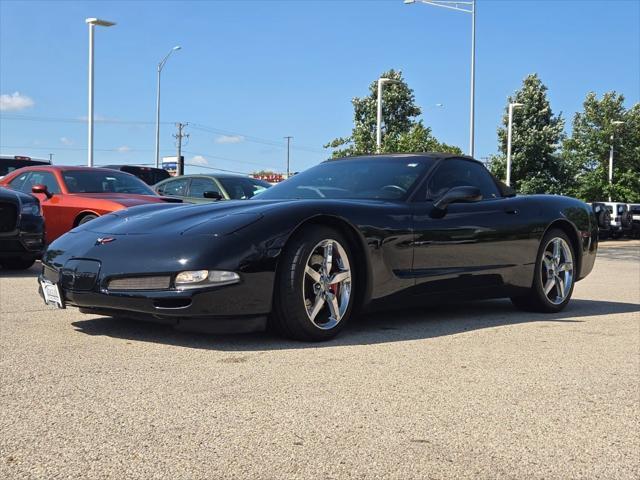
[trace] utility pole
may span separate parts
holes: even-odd
[[[178,122],[176,126],[178,130],[174,136],[177,141],[177,155],[176,159],[177,165],[177,175],[180,176],[184,175],[184,161],[182,157],[181,151],[182,147],[182,138],[188,138],[190,134],[184,134],[183,130],[189,123],[185,124]]]
[[[290,136],[286,136],[284,137],[287,141],[287,159],[286,168],[287,180],[290,176],[290,145],[291,139],[294,137]]]
[[[54,154],[53,153],[49,153],[49,163],[52,164]]]

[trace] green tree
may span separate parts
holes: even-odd
[[[401,72],[393,69],[383,73],[380,77],[394,79],[398,83],[389,83],[384,86],[382,117],[383,121],[382,134],[382,146],[381,151],[385,153],[406,152],[446,151],[458,154],[462,153],[458,147],[452,146],[439,142],[433,135],[430,128],[423,125],[422,121],[415,119],[421,114],[421,110],[415,103],[415,98],[413,92],[404,80]],[[377,80],[369,84],[369,96],[353,98],[352,102],[354,109],[354,126],[350,136],[337,138],[327,144],[324,148],[334,148],[333,157],[367,154],[376,153],[377,99]]]
[[[535,73],[524,78],[522,88],[509,97],[502,120],[502,126],[497,129],[500,154],[490,158],[489,168],[499,178],[506,179],[506,163],[508,116],[508,103],[520,103],[524,105],[514,110],[513,116],[512,145],[511,184],[518,192],[527,194],[540,193],[565,193],[569,170],[558,153],[558,149],[564,137],[564,121],[560,115],[554,115],[547,97],[547,88]]]
[[[636,104],[627,110],[624,105],[624,96],[613,91],[604,94],[600,100],[594,92],[587,94],[582,111],[574,114],[572,134],[564,143],[564,156],[571,168],[575,180],[570,189],[570,194],[587,201],[602,200],[610,196],[616,201],[640,202],[640,104]],[[613,185],[609,186],[608,175],[610,150],[613,136],[614,158]],[[613,123],[618,121],[625,122],[619,126]]]

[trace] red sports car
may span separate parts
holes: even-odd
[[[33,194],[40,200],[46,227],[46,242],[50,243],[58,237],[75,227],[104,214],[142,204],[160,202],[175,202],[175,199],[160,196],[134,175],[110,169],[74,166],[40,166],[21,168],[12,172],[0,180],[0,185],[16,190]]]

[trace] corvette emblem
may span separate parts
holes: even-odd
[[[95,245],[101,245],[115,241],[116,239],[112,237],[101,237],[96,239]]]

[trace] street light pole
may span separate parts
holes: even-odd
[[[613,182],[613,169],[614,147],[614,139],[615,127],[625,123],[622,121],[612,121],[611,123],[613,127],[612,133],[610,138],[611,142],[610,148],[609,163],[609,170],[608,177],[610,189],[609,192],[609,196],[608,201],[612,202],[611,189]]]
[[[469,155],[473,158],[475,145],[475,89],[475,32],[476,10],[476,0],[466,1],[425,0],[404,0],[404,4],[413,4],[417,2],[428,5],[439,7],[471,14],[472,18],[471,27],[471,61],[470,96],[470,116],[469,139]]]
[[[396,80],[387,78],[379,78],[377,84],[378,88],[377,95],[377,113],[376,136],[376,152],[380,153],[381,150],[382,136],[381,128],[382,124],[382,99],[383,85],[386,83],[400,83]]]
[[[164,66],[170,56],[173,52],[181,49],[181,46],[176,46],[172,48],[158,65],[157,68],[157,84],[156,119],[156,126],[155,159],[156,168],[160,168],[159,142],[160,132],[160,97],[161,77],[161,73]]]
[[[116,23],[95,18],[88,18],[84,21],[89,25],[89,64],[88,81],[89,85],[88,100],[88,156],[87,163],[89,167],[93,167],[93,148],[94,126],[94,31],[96,25],[100,26],[109,27],[114,25]]]
[[[284,137],[287,141],[287,151],[286,164],[286,168],[287,180],[290,176],[290,145],[291,139],[294,137],[290,136],[286,136]]]
[[[512,135],[513,113],[514,109],[524,105],[521,103],[509,103],[508,110],[508,121],[507,144],[507,161],[506,182],[507,186],[511,186],[511,163],[512,141]]]

